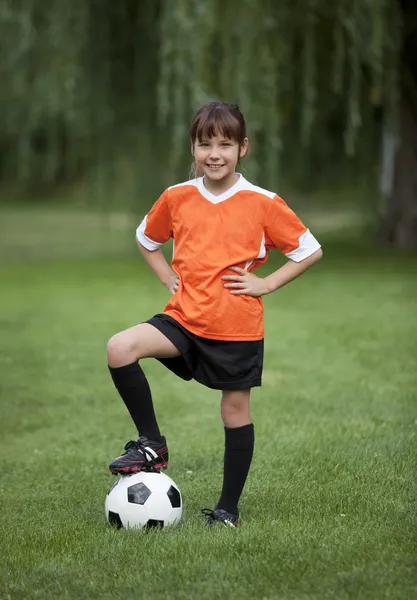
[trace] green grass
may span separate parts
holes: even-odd
[[[35,214],[6,212],[0,232],[2,298],[0,356],[1,393],[0,458],[1,599],[61,599],[244,600],[409,599],[416,597],[416,537],[415,496],[417,310],[416,258],[359,243],[337,242],[323,234],[325,257],[319,265],[291,285],[265,299],[267,336],[263,388],[253,391],[253,417],[256,427],[256,449],[251,473],[240,504],[242,524],[239,530],[206,530],[198,509],[214,506],[221,484],[223,433],[219,415],[219,394],[192,382],[182,382],[153,360],[143,361],[153,392],[161,428],[169,440],[171,459],[168,474],[179,484],[184,500],[183,520],[178,529],[152,532],[116,531],[105,525],[104,497],[113,480],[106,467],[134,432],[128,416],[109,379],[105,358],[106,341],[114,332],[145,319],[163,308],[168,293],[143,266],[139,257],[126,251],[129,243],[116,225],[102,231],[96,222],[65,218],[40,213],[30,239]],[[278,258],[272,259],[264,272],[277,268]]]

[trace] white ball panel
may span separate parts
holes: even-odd
[[[170,513],[172,509],[168,496],[164,493],[159,492],[155,493],[153,492],[145,504],[146,509],[150,519],[161,520],[165,520]]]
[[[169,516],[165,519],[165,526],[174,526],[178,525],[181,519],[182,515],[182,506],[179,508],[171,508],[171,512]]]
[[[161,472],[160,473],[146,472],[142,472],[137,476],[140,476],[140,480],[153,492],[159,492],[166,493],[172,483],[172,481],[168,476]]]
[[[120,516],[124,527],[127,528],[140,528],[146,525],[149,519],[148,513],[145,506],[136,504],[129,503],[121,512]]]

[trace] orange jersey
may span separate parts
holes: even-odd
[[[233,295],[224,285],[223,274],[236,274],[228,269],[233,265],[251,272],[267,262],[269,249],[278,249],[290,259],[298,262],[308,257],[320,248],[320,244],[295,214],[279,196],[252,184],[241,175],[236,184],[220,196],[215,196],[205,188],[202,177],[173,186],[164,191],[137,229],[137,240],[147,249],[154,252],[172,237],[174,245],[172,267],[179,278],[179,289],[171,298],[163,311],[191,332],[204,338],[233,341],[258,340],[264,338],[263,305],[261,298],[247,295]]]

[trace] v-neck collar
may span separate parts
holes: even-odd
[[[216,204],[224,201],[236,194],[239,191],[244,188],[246,181],[244,177],[240,173],[236,173],[240,176],[236,183],[227,190],[219,195],[215,195],[210,192],[205,186],[203,181],[203,177],[197,178],[197,187],[201,195],[209,201],[214,204]]]

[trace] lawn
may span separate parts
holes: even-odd
[[[0,230],[2,304],[0,354],[1,393],[0,450],[1,599],[291,600],[362,599],[410,600],[416,597],[416,486],[415,482],[417,359],[417,257],[373,247],[344,233],[322,235],[325,257],[318,266],[291,285],[265,298],[266,322],[266,352],[263,387],[253,393],[253,416],[256,434],[255,457],[241,503],[241,526],[238,530],[206,529],[199,510],[214,505],[221,485],[223,434],[218,408],[220,395],[193,382],[182,382],[152,359],[143,362],[152,388],[161,429],[168,439],[171,459],[168,473],[182,490],[184,505],[183,521],[177,529],[151,532],[115,530],[105,524],[104,498],[114,479],[106,467],[135,433],[127,413],[112,386],[105,363],[105,343],[112,334],[162,310],[169,294],[125,242],[125,220],[115,219],[100,227],[94,217],[12,212],[4,213]],[[276,255],[263,270],[269,272],[281,263]]]

